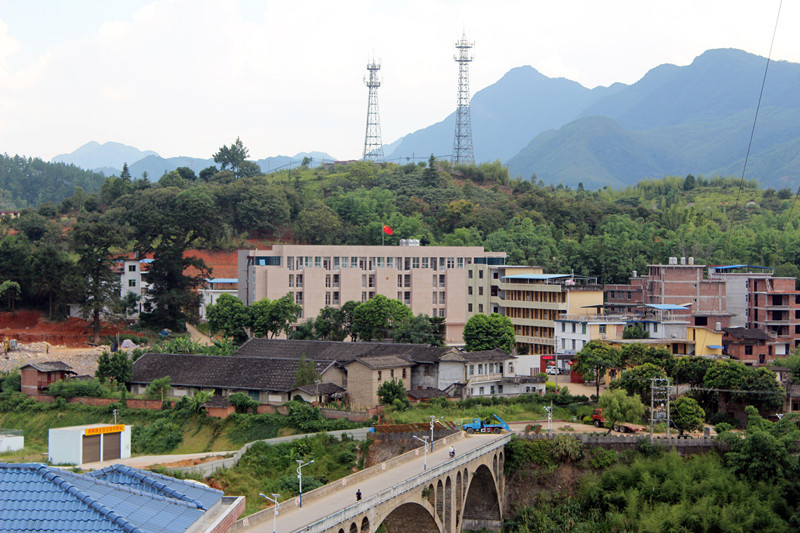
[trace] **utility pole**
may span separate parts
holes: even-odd
[[[469,64],[474,58],[469,54],[475,42],[468,41],[465,34],[462,34],[462,38],[454,44],[458,52],[453,58],[458,64],[459,70],[456,121],[452,159],[453,165],[474,163],[474,158],[471,126],[470,109]]]
[[[381,65],[373,59],[367,66],[368,76],[363,80],[369,89],[368,102],[368,108],[363,160],[369,160],[375,162],[384,162],[384,155],[382,145],[377,91],[381,84],[378,75]]]
[[[261,493],[258,494],[274,504],[273,532],[276,533],[276,525],[278,513],[278,509],[279,505],[278,499],[281,495],[272,492],[272,498],[271,498]]]
[[[305,463],[300,459],[295,459],[298,464],[297,471],[296,469],[299,485],[299,507],[302,507],[302,468],[311,464],[314,463],[314,459],[309,462]]]

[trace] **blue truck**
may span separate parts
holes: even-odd
[[[495,423],[492,421],[486,421],[476,417],[472,422],[463,424],[462,427],[468,434],[479,433],[500,433],[502,430],[511,431],[510,426],[496,414],[491,415],[500,423]]]

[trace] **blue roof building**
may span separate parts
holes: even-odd
[[[133,533],[203,531],[215,529],[223,518],[234,514],[231,524],[244,509],[244,497],[224,497],[222,492],[198,483],[185,481],[122,465],[116,465],[84,475],[41,464],[16,464],[0,463],[0,530],[7,532],[111,532],[124,531]]]

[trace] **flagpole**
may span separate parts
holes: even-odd
[[[381,222],[381,226],[382,242],[382,246],[385,246],[385,235],[384,226],[383,222]]]

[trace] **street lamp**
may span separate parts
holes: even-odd
[[[273,493],[271,498],[267,496],[260,492],[259,495],[271,502],[273,502],[274,506],[273,530],[273,533],[276,533],[276,524],[278,513],[278,508],[279,504],[278,499],[280,495],[275,493]]]
[[[431,420],[430,423],[430,440],[431,452],[433,452],[434,430],[434,426],[435,422],[439,421],[439,420],[444,417],[438,417],[438,418],[433,415],[430,415]]]
[[[297,473],[299,484],[299,507],[302,507],[302,467],[307,466],[315,462],[312,460],[307,463],[303,463],[303,460],[300,459],[296,459],[297,464],[298,462]]]
[[[424,466],[423,470],[426,471],[427,467],[427,456],[428,444],[427,440],[428,438],[427,436],[423,436],[422,438],[415,436],[411,435],[414,439],[418,440],[424,444]]]

